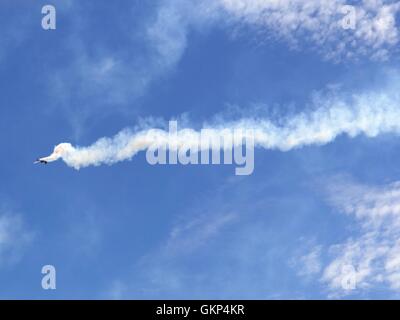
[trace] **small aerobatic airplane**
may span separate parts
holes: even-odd
[[[55,157],[53,154],[51,155],[50,156],[36,159],[37,160],[33,163],[36,164],[40,163],[44,164],[47,164],[48,162],[52,162],[57,160],[58,158],[59,157]]]
[[[55,147],[53,153],[49,156],[36,159],[37,160],[33,163],[36,164],[40,163],[45,164],[58,160],[61,156],[61,155],[64,150],[62,146],[60,145]]]
[[[49,161],[46,159],[49,157],[44,157],[46,158],[39,158],[35,160],[34,164],[43,163],[43,164],[47,164]]]

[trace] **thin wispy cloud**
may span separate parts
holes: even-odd
[[[299,257],[297,257],[292,261],[292,265],[295,267],[299,265],[301,265],[299,269],[298,274],[303,277],[309,277],[313,276],[321,271],[322,266],[321,259],[321,254],[322,246],[318,245],[313,248],[306,254]]]
[[[400,5],[397,1],[369,0],[364,0],[351,3],[355,11],[354,29],[347,29],[342,27],[348,11],[345,6],[351,4],[344,0],[325,1],[321,0],[283,0],[279,1],[269,0],[220,0],[224,9],[234,17],[236,21],[255,26],[265,30],[264,36],[270,39],[279,38],[286,40],[293,46],[302,49],[311,45],[328,59],[355,58],[359,56],[371,57],[375,59],[386,59],[395,48],[399,41],[398,26],[396,22],[396,17],[400,9]]]
[[[385,186],[367,186],[350,182],[332,186],[330,200],[338,208],[344,212],[355,217],[360,226],[360,235],[352,237],[342,244],[335,245],[331,249],[335,257],[324,270],[322,281],[327,282],[332,289],[338,289],[340,273],[339,268],[346,264],[355,265],[358,286],[362,288],[367,288],[382,284],[388,286],[394,290],[400,289],[400,244],[399,240],[400,234],[400,203],[399,199],[400,189],[400,184],[396,182]]]
[[[314,248],[302,258],[303,265],[313,277],[317,277],[326,289],[329,296],[334,298],[354,294],[365,294],[372,290],[385,290],[397,294],[400,289],[400,205],[399,195],[400,191],[400,182],[395,182],[387,185],[377,186],[364,185],[345,178],[334,178],[328,185],[328,202],[340,212],[348,215],[353,222],[350,226],[352,235],[343,242],[327,246],[318,245],[317,249]],[[352,270],[355,287],[350,289],[344,286],[345,278],[349,276],[349,266]]]
[[[161,1],[156,22],[150,29],[149,38],[155,45],[162,57],[166,57],[175,62],[179,60],[182,55],[187,44],[187,33],[194,28],[201,29],[208,25],[222,25],[228,28],[243,24],[254,26],[260,29],[267,40],[282,39],[288,42],[289,46],[302,50],[312,46],[316,51],[321,52],[324,58],[337,60],[344,59],[355,59],[361,56],[378,60],[384,60],[390,57],[400,39],[396,20],[400,9],[400,3],[392,0],[365,0],[349,2],[345,0],[326,1],[322,0],[220,0],[216,1],[200,0],[189,3],[182,1],[167,1]],[[352,28],[347,28],[350,23]],[[348,18],[355,20],[350,22]]]

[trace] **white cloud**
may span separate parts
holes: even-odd
[[[153,43],[159,54],[161,63],[172,65],[179,61],[187,45],[187,36],[191,28],[199,30],[205,29],[210,24],[223,24],[231,28],[231,22],[235,25],[242,23],[252,25],[265,30],[264,35],[269,39],[284,39],[293,47],[307,49],[311,44],[328,59],[355,58],[359,56],[366,56],[375,59],[387,59],[395,48],[399,41],[399,35],[396,17],[400,9],[400,3],[396,1],[374,0],[362,0],[355,4],[355,29],[346,29],[342,26],[347,13],[346,8],[349,3],[345,0],[223,0],[212,1],[208,0],[198,0],[193,2],[164,0],[160,2],[156,21],[149,28],[147,34],[149,41]]]
[[[322,246],[317,245],[306,254],[300,257],[291,263],[294,266],[299,266],[299,269],[298,274],[301,276],[309,277],[319,273],[320,272],[322,267],[321,258],[321,252]]]
[[[330,1],[320,0],[220,0],[224,9],[239,21],[266,29],[266,34],[271,38],[282,38],[290,42],[293,46],[302,47],[303,42],[314,45],[317,50],[322,52],[326,58],[350,58],[361,55],[368,56],[378,59],[385,59],[399,41],[399,35],[396,23],[396,16],[400,8],[400,3],[393,1],[371,0],[364,0],[355,5],[356,11],[356,22],[355,29],[344,29],[342,22],[344,15],[342,11],[344,6],[348,4],[346,0],[336,0]]]
[[[342,179],[334,179],[329,186],[329,201],[332,205],[355,219],[357,227],[352,231],[353,235],[344,242],[330,246],[327,251],[328,262],[319,257],[319,263],[323,264],[320,281],[328,286],[330,296],[336,297],[353,293],[342,286],[344,278],[349,275],[343,270],[348,266],[354,267],[354,274],[357,292],[365,292],[370,289],[379,288],[388,289],[398,293],[400,289],[400,199],[400,182],[382,186],[369,186]]]

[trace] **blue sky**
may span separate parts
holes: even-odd
[[[399,5],[392,1],[351,1],[358,13],[356,28],[348,30],[338,27],[346,1],[299,1],[298,5],[283,0],[277,7],[267,0],[199,0],[117,1],[63,1],[52,1],[57,11],[57,29],[45,31],[41,26],[41,9],[48,1],[3,1],[0,5],[0,143],[3,155],[0,160],[0,298],[93,299],[251,298],[256,299],[397,298],[400,291],[400,235],[398,165],[399,147],[398,44],[400,40],[397,20]],[[127,161],[75,170],[61,160],[44,166],[32,165],[35,158],[49,154],[57,143],[68,142],[75,146],[89,146],[101,137],[111,137],[125,128],[164,126],[169,119],[178,119],[180,124],[198,129],[205,123],[227,124],[244,119],[277,123],[277,134],[293,129],[300,140],[319,123],[326,132],[336,132],[332,139],[300,143],[287,151],[271,148],[260,145],[255,150],[255,170],[250,176],[235,176],[234,165],[149,165],[143,151]],[[57,272],[57,290],[43,290],[41,268],[48,264],[54,265]],[[356,285],[351,291],[342,287],[343,266],[354,266]],[[347,124],[333,110],[339,109],[360,114]]]

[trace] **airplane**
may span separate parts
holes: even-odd
[[[44,164],[48,164],[50,162],[56,161],[59,157],[59,156],[53,153],[53,154],[49,155],[51,156],[36,159],[34,163],[35,164],[41,163]]]
[[[34,164],[43,163],[43,164],[47,164],[49,162],[40,158],[39,158],[35,160]]]
[[[62,154],[65,150],[63,146],[63,144],[61,144],[55,147],[53,152],[50,156],[39,158],[37,158],[34,162],[34,164],[39,164],[37,163],[45,164],[58,160],[61,156]]]

